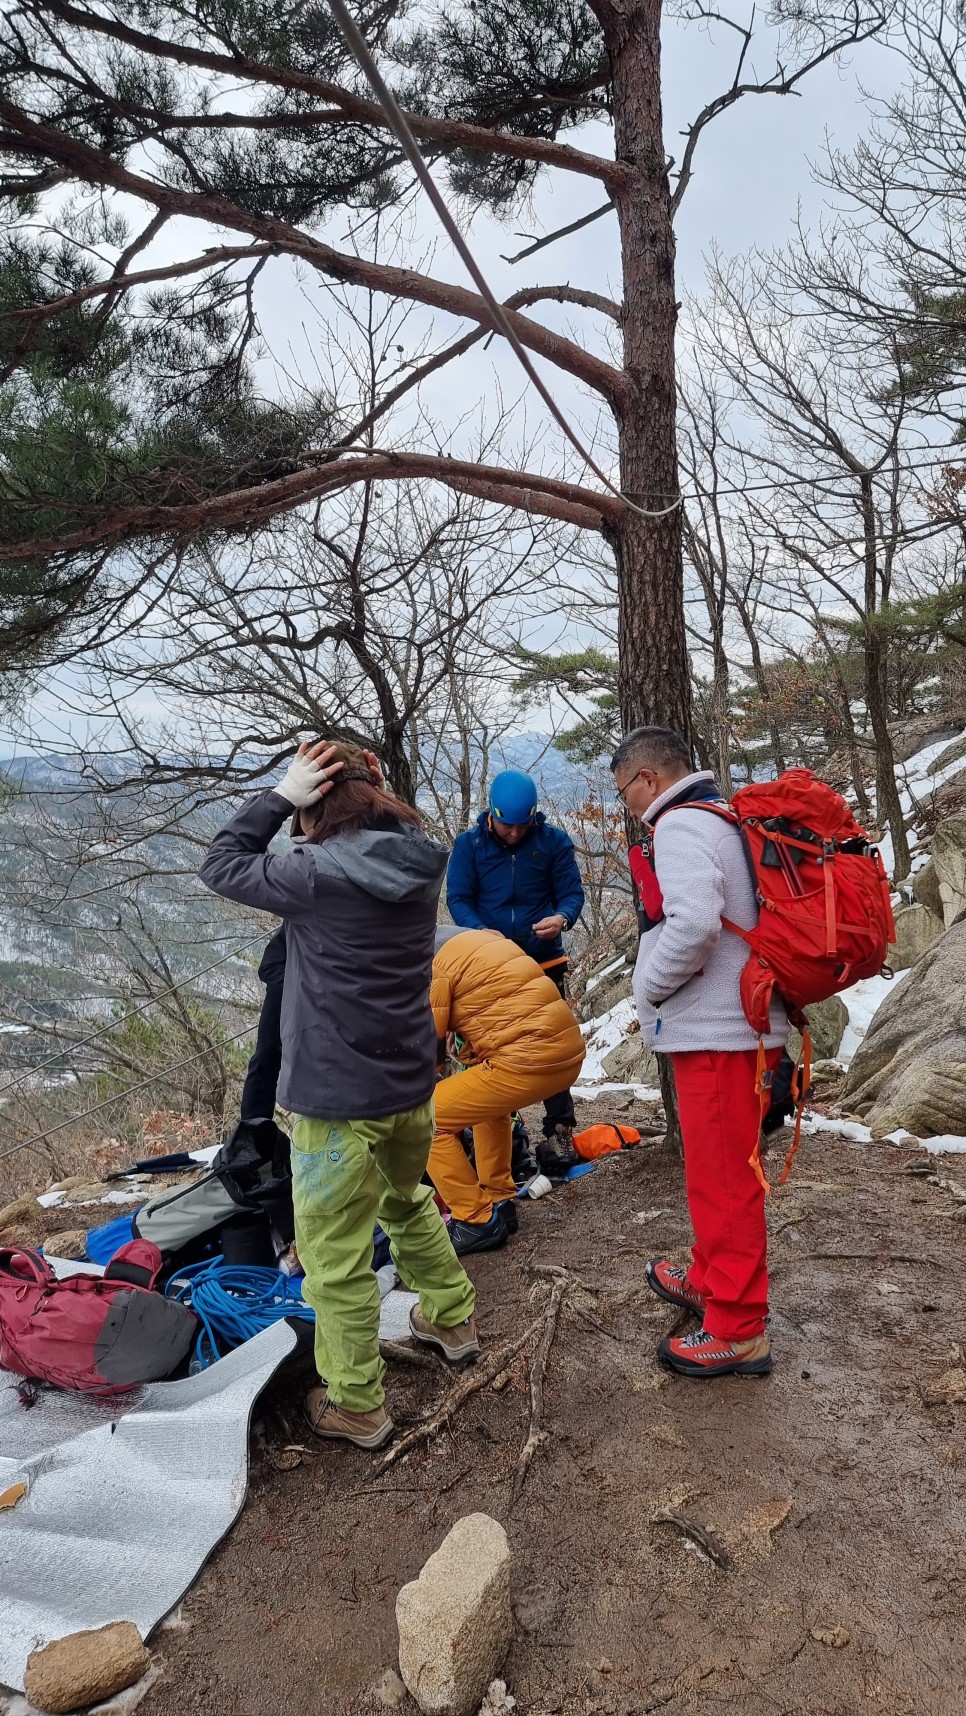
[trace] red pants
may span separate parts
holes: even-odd
[[[757,1050],[740,1051],[701,1051],[672,1054],[684,1148],[686,1189],[695,1239],[688,1281],[706,1298],[705,1329],[717,1339],[749,1340],[763,1331],[767,1314],[766,1230],[763,1189],[749,1163],[759,1134],[760,1106],[756,1090]],[[780,1060],[781,1049],[768,1050],[767,1063],[773,1070]]]

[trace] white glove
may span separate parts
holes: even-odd
[[[283,779],[274,790],[286,799],[297,809],[307,808],[318,802],[330,783],[329,774],[320,761],[306,756],[295,755]]]

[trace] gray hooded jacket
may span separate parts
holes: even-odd
[[[447,863],[447,851],[415,827],[402,823],[298,847],[279,857],[267,853],[268,844],[291,814],[291,803],[273,791],[249,801],[215,837],[200,871],[201,880],[215,893],[285,918],[287,953],[281,1024],[282,1063],[277,1100],[292,1113],[328,1119],[369,1119],[409,1110],[431,1099],[435,1085],[436,1040],[429,998],[438,899]]]

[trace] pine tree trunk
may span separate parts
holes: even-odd
[[[682,537],[676,433],[675,333],[676,329],[675,250],[670,190],[663,139],[660,51],[661,0],[631,0],[619,17],[611,11],[603,22],[612,65],[616,157],[630,171],[626,185],[615,196],[623,253],[624,364],[633,394],[618,422],[621,488],[640,509],[664,515],[650,519],[629,511],[612,535],[618,570],[618,694],[623,731],[644,723],[671,726],[692,742],[690,675],[685,638]],[[671,1063],[665,1055],[658,1057],[669,1145],[682,1151]]]

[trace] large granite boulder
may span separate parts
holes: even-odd
[[[866,1120],[876,1137],[901,1129],[921,1138],[945,1134],[966,1135],[966,921],[955,924],[922,956],[899,987],[881,1004],[849,1068],[842,1094],[842,1105]]]
[[[942,923],[943,919],[943,907],[939,887],[939,880],[933,860],[931,859],[915,874],[912,884],[913,899],[922,905]]]
[[[966,734],[962,734],[945,748],[927,767],[926,773],[930,776],[943,772],[954,763],[960,761],[966,761]]]
[[[906,717],[889,724],[889,731],[896,763],[902,765],[934,741],[947,737],[951,740],[961,732],[961,723],[938,712],[933,712],[913,717]]]
[[[937,881],[945,926],[949,927],[966,907],[966,812],[961,812],[939,823],[932,840],[932,863]]]
[[[895,913],[896,941],[889,947],[888,964],[896,971],[909,969],[932,947],[943,933],[943,919],[935,915],[921,903],[917,903],[899,908]]]
[[[812,1042],[813,1060],[834,1060],[840,1048],[850,1018],[846,1002],[839,996],[832,996],[825,1001],[809,1005],[805,1010]],[[796,1059],[801,1049],[801,1035],[793,1029],[789,1032],[788,1051]]]
[[[602,1058],[601,1066],[608,1079],[619,1082],[655,1086],[658,1080],[658,1070],[657,1059],[654,1053],[643,1040],[639,1032],[625,1038]]]

